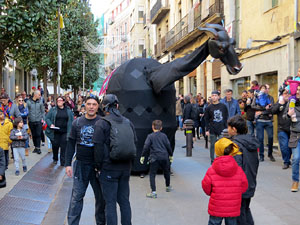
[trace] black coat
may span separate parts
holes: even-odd
[[[183,122],[188,119],[192,119],[191,116],[192,108],[192,104],[190,103],[186,103],[184,107],[183,114]]]
[[[246,135],[237,135],[232,137],[232,141],[238,145],[240,150],[242,153],[242,158],[240,163],[238,163],[242,168],[245,173],[248,180],[248,188],[246,192],[241,196],[244,198],[250,198],[254,196],[254,194],[256,187],[256,179],[259,165],[258,154],[257,150],[259,146],[259,142],[256,138],[249,134],[244,134]]]

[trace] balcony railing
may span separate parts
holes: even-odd
[[[170,9],[168,0],[157,0],[155,4],[150,11],[150,19],[152,24],[158,24],[164,16],[168,13]]]
[[[223,0],[215,0],[215,3],[208,8],[206,12],[204,11],[203,11],[201,3],[200,3],[191,11],[183,18],[167,33],[166,38],[166,49],[168,49],[175,44],[182,40],[191,33],[195,31],[201,24],[207,21],[212,22],[220,22],[218,21],[210,21],[209,18],[214,18],[215,13],[216,14],[220,14],[219,17],[223,15],[224,9],[224,5]],[[175,48],[177,48],[181,47],[179,45],[175,45],[178,46]],[[200,13],[204,12],[204,16]],[[203,0],[202,3],[203,5]]]

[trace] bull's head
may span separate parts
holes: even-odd
[[[205,24],[207,25],[203,28],[199,28],[199,30],[206,32],[211,38],[208,43],[209,47],[209,52],[212,57],[216,58],[220,58],[220,59],[226,66],[227,70],[230,74],[235,75],[240,72],[243,67],[238,58],[233,46],[235,45],[235,39],[228,36],[227,32],[224,28],[224,27],[218,24]]]

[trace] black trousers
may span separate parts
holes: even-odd
[[[169,160],[157,160],[151,163],[150,164],[150,184],[152,191],[152,192],[156,191],[155,177],[159,168],[161,168],[163,171],[164,176],[166,185],[167,186],[165,187],[170,186],[170,167]]]
[[[34,147],[35,145],[35,148],[39,148],[40,150],[41,140],[42,124],[41,122],[29,122],[29,126],[31,131]]]
[[[251,198],[242,198],[241,207],[241,212],[239,217],[237,217],[237,224],[240,225],[254,225],[254,223],[250,208],[249,205],[250,207]]]
[[[4,150],[5,158],[5,165],[7,169],[9,162],[9,150]]]
[[[54,135],[54,140],[51,141],[52,145],[53,155],[53,160],[58,161],[58,157],[59,149],[60,147],[60,165],[63,166],[64,166],[65,162],[65,158],[67,142],[67,133],[61,133],[55,132]]]

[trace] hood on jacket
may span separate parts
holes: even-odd
[[[239,151],[239,147],[233,142],[229,139],[225,138],[222,138],[218,140],[215,144],[215,152],[216,156],[223,156],[224,154],[224,149],[228,147],[231,144],[233,144],[233,149],[231,153],[229,154],[232,156],[240,155],[243,154]]]
[[[10,119],[5,118],[3,125],[7,125],[6,124],[11,122]]]
[[[226,155],[228,156],[223,156],[217,157],[214,161],[212,165],[213,169],[215,170],[217,174],[223,177],[231,177],[235,175],[237,171],[238,167],[238,165],[233,157],[229,155],[230,156]]]
[[[256,138],[249,134],[245,134],[241,135],[237,135],[233,137],[233,141],[240,147],[240,151],[243,151],[243,148],[245,148],[249,151],[251,152],[256,151],[259,147],[259,142]]]

